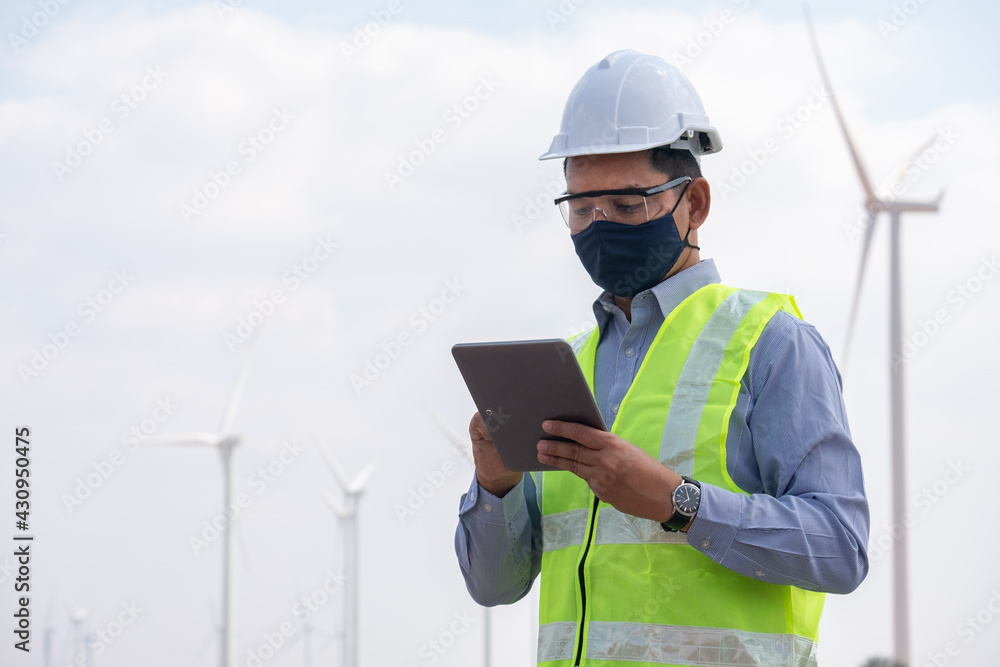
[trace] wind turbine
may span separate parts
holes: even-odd
[[[234,449],[241,443],[242,437],[232,431],[247,379],[252,355],[252,348],[243,365],[234,388],[219,430],[217,433],[199,432],[171,435],[151,436],[147,439],[150,444],[183,445],[202,445],[216,448],[221,458],[224,478],[223,485],[224,512],[228,512],[234,503],[232,483],[232,457]],[[220,663],[222,667],[232,667],[235,653],[234,611],[233,562],[235,532],[232,529],[232,521],[227,518],[224,529],[223,551],[222,606],[222,640],[220,644]]]
[[[79,608],[72,611],[68,610],[72,627],[72,653],[74,661],[78,658],[78,647],[81,641],[80,631],[88,616],[88,610],[85,608]],[[83,640],[85,644],[85,635]]]
[[[307,617],[302,624],[303,650],[303,663],[304,667],[312,667],[311,662],[310,639],[310,635],[315,632]],[[297,599],[301,599],[302,596],[298,594]]]
[[[426,411],[442,433],[451,443],[454,449],[465,457],[474,466],[474,457],[471,443],[456,433],[437,411],[427,405]],[[491,618],[492,614],[491,608],[483,606],[484,617],[483,622],[483,661],[484,667],[491,667]]]
[[[868,253],[877,216],[884,211],[890,215],[890,408],[892,470],[892,501],[894,525],[903,525],[906,508],[905,473],[906,466],[905,447],[904,382],[902,348],[903,339],[901,317],[900,221],[902,212],[937,212],[943,192],[932,202],[902,201],[891,198],[879,198],[874,191],[851,137],[825,68],[809,13],[806,8],[806,21],[813,49],[824,85],[829,93],[835,114],[865,194],[866,226],[856,286],[849,319],[844,362],[845,369],[858,307]],[[907,537],[904,532],[893,551],[894,639],[894,659],[901,664],[910,664],[909,611]]]
[[[92,665],[92,652],[91,633],[81,633],[82,629],[90,615],[90,608],[72,605],[63,598],[64,605],[72,625],[72,657],[74,664],[82,655],[85,664],[89,667]],[[48,630],[45,637],[50,637]]]
[[[470,464],[475,465],[474,457],[471,443],[468,439],[461,436],[455,431],[451,427],[438,412],[428,405],[425,409],[427,413],[437,426],[442,433],[450,442],[454,450],[465,458]]]
[[[330,634],[317,630],[310,621],[309,616],[301,623],[303,643],[303,667],[312,667],[312,650],[311,635],[318,635],[328,639],[327,644],[332,643],[333,639],[337,639],[338,635],[334,633]],[[301,591],[297,590],[296,599],[302,600]]]
[[[336,460],[321,447],[320,451],[343,491],[345,498],[343,503],[334,495],[324,488],[319,492],[344,524],[344,566],[345,574],[343,667],[358,667],[358,578],[359,572],[358,561],[358,526],[357,517],[360,499],[364,491],[364,485],[376,467],[376,461],[370,463],[350,482]]]
[[[52,640],[55,630],[52,624],[52,602],[51,599],[47,607],[45,625],[43,637],[43,667],[53,667],[52,658]]]

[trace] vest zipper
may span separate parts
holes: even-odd
[[[584,550],[578,569],[578,574],[581,596],[581,612],[580,621],[578,629],[578,640],[574,665],[576,667],[580,667],[582,658],[584,635],[584,628],[586,613],[586,587],[584,569],[586,561],[592,541],[594,532],[598,518],[598,506],[600,501],[595,494],[592,509],[592,517]]]

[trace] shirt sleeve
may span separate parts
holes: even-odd
[[[535,497],[535,488],[531,475],[525,474],[520,482],[501,499],[481,488],[474,475],[469,491],[461,497],[458,524],[455,537],[455,549],[469,593],[477,603],[486,606],[514,603],[528,593],[541,568],[541,537],[540,518]]]
[[[734,482],[749,495],[703,483],[699,511],[687,534],[688,543],[725,567],[755,579],[831,593],[847,593],[856,589],[868,572],[869,513],[859,454],[851,438],[843,401],[841,379],[828,348],[814,327],[781,312],[768,323],[752,353],[743,389],[749,394],[743,423],[730,425],[746,430],[726,443],[737,450],[727,452],[727,465]]]

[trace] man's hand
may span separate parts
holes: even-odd
[[[626,514],[665,523],[673,514],[672,492],[683,480],[679,474],[667,468],[643,450],[614,434],[577,423],[550,420],[543,423],[543,430],[572,441],[540,440],[537,446],[538,461],[574,473],[585,481],[598,498]]]
[[[480,486],[494,495],[501,498],[521,481],[523,473],[510,471],[504,465],[496,449],[490,433],[478,411],[471,420],[469,429],[473,447],[473,452],[477,478]]]

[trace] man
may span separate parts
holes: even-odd
[[[842,400],[840,378],[828,348],[814,328],[802,321],[792,297],[723,287],[713,262],[699,259],[698,232],[710,213],[710,188],[700,171],[699,156],[721,150],[721,142],[689,80],[663,60],[632,51],[616,51],[586,72],[569,96],[559,133],[542,159],[564,158],[567,193],[556,200],[582,263],[603,292],[595,303],[596,329],[571,341],[611,432],[565,422],[545,422],[545,431],[569,440],[540,440],[538,460],[561,470],[523,475],[505,469],[478,412],[470,422],[477,476],[462,501],[455,548],[471,595],[482,605],[508,604],[523,597],[541,572],[538,662],[547,665],[814,665],[823,594],[854,591],[867,574],[868,509],[858,452],[852,443]]]

